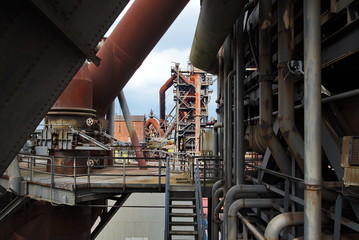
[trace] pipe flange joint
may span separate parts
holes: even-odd
[[[282,69],[283,68],[287,69],[288,67],[287,62],[281,62],[277,64],[277,69]]]
[[[269,82],[270,81],[271,82],[273,80],[272,75],[268,74],[270,75],[259,75],[258,82]]]
[[[312,184],[305,183],[305,190],[312,191],[320,191],[322,189],[322,185]]]

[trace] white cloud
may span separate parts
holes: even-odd
[[[171,66],[174,66],[174,62],[180,63],[180,68],[186,70],[190,50],[189,48],[183,51],[174,48],[172,49],[168,49],[157,51],[152,51],[127,84],[124,89],[128,104],[132,114],[141,114],[148,113],[152,108],[156,114],[158,113],[159,99],[158,93],[160,88],[171,75]],[[173,90],[167,90],[170,92]],[[173,100],[169,98],[169,100]]]

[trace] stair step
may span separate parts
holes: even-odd
[[[170,197],[170,200],[173,201],[192,201],[196,200],[195,197]]]
[[[169,213],[170,217],[196,217],[196,213],[170,213],[170,215]]]
[[[173,221],[168,224],[171,226],[197,226],[197,222],[185,222],[181,221],[175,222]]]
[[[174,208],[185,209],[192,209],[196,208],[196,205],[170,205],[170,208]]]
[[[199,233],[196,231],[179,231],[175,230],[177,231],[169,231],[169,234],[172,235],[196,235]]]

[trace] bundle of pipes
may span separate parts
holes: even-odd
[[[286,213],[275,219],[266,227],[270,229],[273,224],[278,226],[285,222],[291,224],[304,224],[305,239],[320,239],[321,223],[321,180],[320,167],[321,157],[320,124],[320,22],[320,1],[304,1],[304,38],[305,88],[305,137],[304,142],[296,127],[294,116],[293,81],[290,75],[286,80],[287,72],[287,66],[283,64],[292,60],[294,47],[293,4],[291,0],[277,1],[278,7],[278,71],[279,93],[279,126],[290,151],[293,155],[299,168],[303,171],[306,186],[305,193],[305,213]],[[243,25],[243,13],[245,1],[232,0],[224,1],[216,1],[202,0],[202,7],[193,42],[190,59],[194,66],[214,74],[218,74],[221,82],[222,90],[218,103],[223,112],[223,100],[224,102],[224,130],[225,148],[222,152],[225,162],[224,189],[218,182],[212,193],[216,203],[213,225],[212,239],[218,239],[216,216],[223,203],[219,201],[219,196],[224,195],[224,226],[222,230],[224,234],[224,239],[237,239],[237,234],[231,230],[237,229],[237,225],[232,223],[233,228],[228,229],[228,213],[231,208],[231,217],[236,220],[238,209],[232,209],[229,187],[234,183],[242,181],[244,164],[234,164],[235,168],[241,167],[241,169],[232,170],[234,160],[242,157],[238,154],[232,155],[236,148],[242,146],[244,134],[241,134],[239,141],[232,140],[229,132],[234,124],[235,129],[239,129],[240,117],[236,112],[243,111],[238,102],[241,92],[240,85],[244,80],[243,53],[235,56],[234,64],[232,64],[231,56],[225,53],[223,59],[219,58],[219,51],[223,44],[225,52],[229,42],[225,40],[233,28],[234,24],[239,17],[239,25]],[[259,123],[261,134],[265,143],[281,172],[291,176],[292,171],[291,164],[284,147],[273,131],[272,80],[272,35],[271,30],[273,26],[272,17],[272,1],[261,0],[256,17],[259,28],[259,64],[257,63],[259,78]],[[259,239],[278,239],[279,232],[267,230],[264,237],[254,230],[252,233]],[[236,101],[233,103],[232,99],[234,76],[238,87],[234,92]],[[266,201],[263,206],[271,207],[271,200],[262,199]],[[237,33],[239,37],[243,42],[242,32]],[[235,112],[234,119],[231,113],[234,105]],[[246,222],[245,218],[239,214],[241,221]],[[232,172],[238,172],[234,180]],[[258,203],[258,199],[252,201]],[[254,203],[252,207],[258,207]],[[258,1],[250,1],[254,3]]]

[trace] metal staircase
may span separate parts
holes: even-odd
[[[165,194],[166,199],[165,218],[165,240],[206,240],[205,234],[204,219],[202,204],[202,197],[198,166],[196,163],[194,178],[194,183],[184,184],[170,184],[170,173],[169,168],[167,168],[166,177],[166,190]]]
[[[197,212],[196,199],[195,195],[194,186],[188,185],[181,185],[179,186],[171,186],[169,197],[169,235],[169,239],[198,239],[198,233],[197,224],[198,226],[197,217]],[[187,235],[189,237],[183,237]]]

